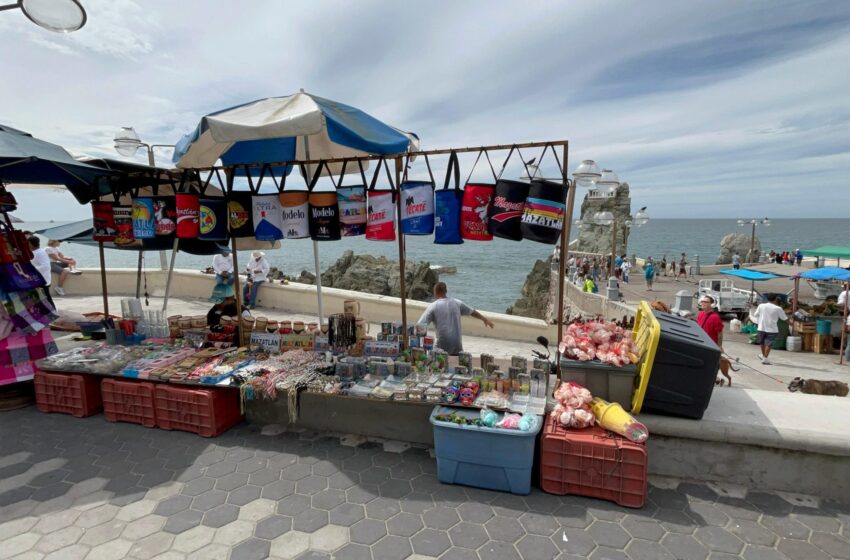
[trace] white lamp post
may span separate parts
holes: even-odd
[[[763,225],[767,227],[771,226],[769,219],[766,217],[762,219],[741,219],[737,220],[738,226],[743,227],[750,224],[752,228],[751,233],[751,246],[749,254],[750,260],[751,263],[755,259],[754,246],[756,226]]]
[[[79,30],[84,26],[87,20],[86,12],[78,0],[19,0],[11,4],[0,5],[0,11],[20,9],[29,20],[43,28],[54,32],[67,33]]]
[[[602,177],[602,173],[598,165],[592,160],[585,160],[574,170],[573,175],[576,186],[581,186],[587,188],[594,188],[596,181]]]
[[[118,153],[126,157],[131,157],[136,154],[139,148],[143,147],[147,149],[148,162],[151,167],[156,166],[154,153],[154,149],[163,147],[174,148],[174,145],[166,144],[150,144],[142,142],[133,127],[122,127],[116,134],[114,138],[114,147]]]
[[[616,173],[609,169],[603,169],[600,177],[596,182],[597,187],[610,193],[615,191],[620,185],[619,179]]]

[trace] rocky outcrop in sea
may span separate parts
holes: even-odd
[[[509,314],[546,320],[550,296],[550,287],[552,256],[546,260],[537,260],[527,277],[521,290],[522,296],[510,307],[505,312]]]
[[[593,224],[594,213],[607,211],[612,213],[617,225],[616,239],[617,253],[621,254],[628,253],[624,244],[624,237],[625,229],[623,225],[631,217],[630,200],[630,191],[628,183],[622,182],[618,188],[614,196],[593,198],[587,193],[582,201],[580,217],[582,224],[577,243],[574,249],[579,252],[611,254],[612,226],[604,226]]]
[[[750,255],[752,236],[742,233],[731,233],[724,236],[720,243],[720,253],[714,264],[731,264],[733,255],[737,252],[740,256],[743,263],[750,263],[757,262],[761,253],[761,245],[757,237],[755,239],[753,255]]]
[[[349,249],[332,266],[322,273],[322,286],[381,295],[400,297],[400,279],[397,261],[370,255],[356,255]],[[433,287],[439,280],[439,275],[427,261],[406,261],[405,266],[406,298],[428,302],[433,296]],[[315,284],[315,274],[305,270],[292,281],[309,284]]]

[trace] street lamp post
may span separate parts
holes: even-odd
[[[740,228],[748,224],[751,224],[751,245],[749,255],[749,263],[758,262],[754,261],[755,257],[754,249],[756,226],[761,225],[768,227],[771,225],[769,219],[765,217],[761,219],[739,219],[737,222]]]
[[[121,155],[127,157],[131,157],[135,155],[140,147],[144,147],[147,153],[148,163],[152,168],[156,166],[154,148],[170,147],[174,149],[174,145],[166,144],[149,144],[141,141],[139,136],[133,127],[122,127],[116,134],[114,138],[114,148]],[[160,266],[162,270],[169,270],[169,282],[174,259],[176,254],[178,241],[175,237],[174,250],[172,254],[172,266],[169,267],[165,251],[159,251],[160,259]],[[141,289],[141,273],[143,258],[143,251],[139,251],[136,296],[138,299]],[[167,295],[164,303],[167,305]]]
[[[87,20],[86,12],[78,0],[19,0],[10,4],[0,5],[0,11],[20,9],[27,18],[38,26],[51,31],[62,33],[67,33],[79,30],[84,26]]]

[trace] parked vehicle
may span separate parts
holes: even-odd
[[[706,280],[701,280],[699,284],[699,290],[695,296],[697,300],[704,295],[710,295],[717,303],[717,308],[720,313],[735,313],[739,318],[743,319],[748,316],[751,306],[755,303],[760,301],[761,297],[757,291],[737,288],[731,279],[708,279]]]

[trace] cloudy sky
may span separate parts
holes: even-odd
[[[16,11],[0,13],[0,122],[61,144],[75,153],[116,157],[111,141],[119,126],[133,125],[146,142],[170,144],[194,127],[202,114],[254,99],[291,93],[301,88],[360,108],[400,128],[418,132],[426,149],[569,138],[571,167],[587,157],[613,169],[631,185],[634,203],[648,206],[653,217],[847,217],[850,204],[850,15],[850,2],[719,1],[694,2],[514,1],[257,1],[81,0],[88,12],[89,23],[79,32],[61,36],[38,28]],[[22,194],[22,217],[66,218],[90,215],[62,194]],[[170,162],[170,150],[157,153],[159,164]]]

